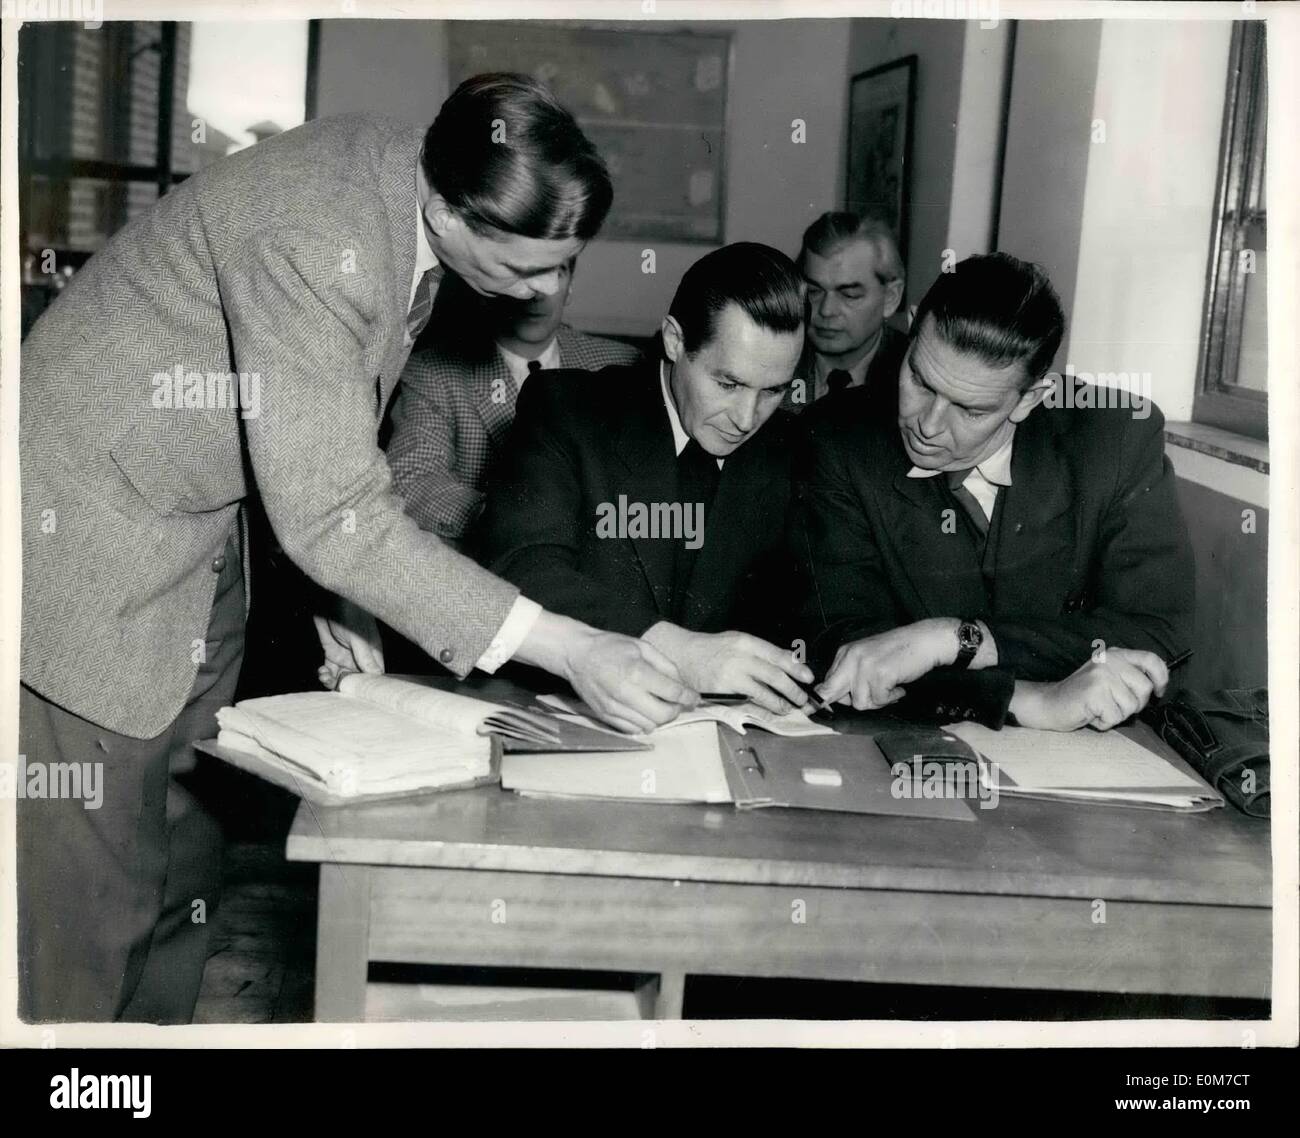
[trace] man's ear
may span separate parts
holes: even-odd
[[[886,321],[895,314],[901,305],[904,294],[905,283],[902,279],[888,282],[885,288],[885,300],[883,310],[883,316]]]
[[[424,207],[425,218],[432,229],[439,237],[443,237],[454,228],[462,223],[450,205],[439,194],[434,193]]]
[[[660,331],[666,357],[671,362],[675,364],[684,353],[684,340],[682,330],[676,319],[669,315],[664,318]]]
[[[1037,381],[1029,388],[1022,392],[1019,400],[1009,416],[1011,422],[1018,423],[1024,420],[1028,415],[1045,397],[1052,387],[1053,381],[1052,374],[1048,373]]]

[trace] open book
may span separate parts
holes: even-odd
[[[643,748],[646,744],[597,728],[595,733],[569,726],[547,713],[478,699],[387,676],[354,674],[343,677],[336,692],[306,692],[251,699],[218,711],[217,755],[320,801],[342,801],[472,785],[491,780],[492,738],[495,734],[518,749],[545,750]]]
[[[725,724],[743,736],[747,726],[755,726],[778,735],[797,737],[836,734],[831,727],[813,722],[802,710],[795,709],[782,715],[774,714],[752,702],[733,705],[711,702],[702,704],[645,735],[633,737],[649,741],[688,725],[703,722],[716,722]],[[538,702],[556,710],[564,719],[579,724],[598,726],[592,717],[594,713],[580,701],[553,695],[539,695]]]

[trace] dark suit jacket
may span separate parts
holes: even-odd
[[[625,495],[629,502],[655,503],[676,501],[676,459],[656,361],[592,372],[554,371],[531,378],[520,395],[514,426],[490,487],[485,511],[470,541],[480,560],[544,607],[606,629],[636,636],[670,615],[676,541],[663,538],[597,536],[598,508]],[[770,635],[768,619],[778,608],[771,593],[778,586],[790,495],[794,421],[779,412],[725,461],[690,579],[692,602],[685,625],[700,632],[738,628]]]
[[[862,390],[867,393],[863,398],[869,401],[882,417],[891,419],[896,416],[899,372],[910,342],[908,335],[885,323],[883,330],[882,340],[868,367],[862,388],[853,388],[848,391]],[[796,369],[795,379],[804,381],[803,401],[795,402],[796,385],[792,385],[782,404],[782,409],[798,414],[814,406],[815,376],[814,352],[810,341],[806,341],[803,355]],[[827,395],[815,403],[824,403],[833,396]]]
[[[897,425],[867,413],[866,389],[845,394],[807,417],[810,443],[791,544],[803,560],[808,586],[802,624],[812,639],[815,665],[826,667],[840,644],[928,617],[983,618],[997,640],[999,667],[972,672],[943,668],[911,687],[905,711],[951,720],[971,718],[1001,726],[1015,679],[1058,680],[1088,661],[1098,640],[1109,646],[1150,650],[1167,659],[1187,648],[1192,633],[1194,573],[1192,553],[1163,446],[1163,418],[1157,407],[1142,421],[1126,410],[1039,406],[1017,428],[1012,460],[1012,485],[999,491],[987,555],[982,563],[965,525],[944,525],[945,510],[960,509],[942,478],[912,479]]]

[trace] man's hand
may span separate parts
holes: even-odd
[[[953,663],[958,651],[956,619],[932,618],[841,645],[827,674],[818,690],[826,702],[848,704],[859,710],[879,709],[903,697],[904,686],[940,666]]]
[[[351,672],[384,673],[384,663],[382,647],[378,626],[373,616],[350,601],[341,600],[339,613],[330,619],[316,614],[313,618],[324,652],[324,662],[318,670],[318,678],[325,688],[335,689],[343,675]]]
[[[566,679],[585,702],[606,722],[624,732],[643,733],[671,720],[698,703],[698,693],[683,683],[674,665],[651,645],[629,636],[596,630],[578,621],[543,610],[514,658],[543,668]]]
[[[1052,683],[1017,681],[1009,710],[1019,725],[1046,730],[1069,731],[1088,726],[1101,730],[1112,728],[1143,709],[1153,695],[1162,696],[1168,683],[1168,671],[1163,660],[1152,652],[1109,647],[1100,661],[1089,661],[1063,680]]]
[[[811,684],[815,676],[808,667],[795,659],[791,653],[757,637],[734,631],[711,634],[692,632],[668,622],[660,622],[643,634],[642,640],[658,649],[675,664],[683,680],[697,690],[743,694],[768,711],[781,714],[806,705],[808,697],[795,681]]]

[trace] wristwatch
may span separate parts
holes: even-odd
[[[957,629],[957,636],[959,651],[953,666],[960,668],[968,668],[978,652],[984,640],[984,634],[979,624],[974,621],[962,620]]]

